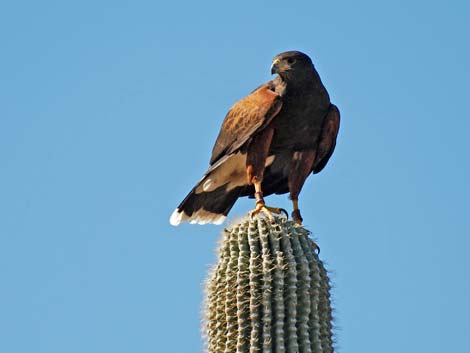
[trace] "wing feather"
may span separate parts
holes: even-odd
[[[224,156],[234,153],[238,150],[257,132],[265,128],[278,113],[282,106],[282,100],[280,96],[273,91],[273,86],[272,82],[268,82],[267,84],[263,85],[244,98],[234,104],[227,114],[224,120],[220,131],[212,151],[210,162],[211,166]]]
[[[317,153],[315,161],[313,167],[313,173],[319,173],[326,165],[329,159],[333,153],[335,148],[340,122],[340,113],[338,109],[335,105],[331,104],[330,105],[329,111],[323,123],[319,143],[317,149]]]

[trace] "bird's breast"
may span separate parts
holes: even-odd
[[[286,100],[283,104],[282,108],[278,115],[273,120],[273,124],[275,131],[270,150],[273,152],[289,149],[296,150],[301,150],[315,147],[322,128],[323,121],[328,110],[329,101],[323,102],[314,102],[310,99],[298,100],[300,101],[290,100]]]

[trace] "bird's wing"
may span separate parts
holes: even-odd
[[[335,148],[336,143],[336,139],[338,134],[340,122],[340,113],[338,109],[335,105],[331,104],[328,112],[323,124],[319,141],[317,149],[317,153],[313,167],[313,173],[318,173],[325,167]]]
[[[224,120],[213,149],[210,164],[212,165],[218,161],[224,156],[234,153],[238,150],[257,132],[261,130],[277,115],[281,108],[282,104],[282,100],[280,96],[273,91],[273,84],[270,82],[256,89],[250,94],[233,105],[227,114]]]

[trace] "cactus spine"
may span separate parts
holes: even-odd
[[[270,353],[333,353],[330,293],[330,286],[327,273],[315,250],[315,245],[308,237],[308,231],[292,222],[279,217],[273,224],[262,218],[246,219],[224,231],[219,251],[219,258],[207,281],[207,293],[205,309],[205,332],[207,339],[207,350],[211,353],[253,353],[257,352]]]

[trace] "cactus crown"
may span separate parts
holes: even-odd
[[[330,300],[330,286],[327,273],[315,250],[316,246],[308,236],[309,231],[279,216],[273,224],[263,218],[245,219],[225,230],[219,250],[218,260],[211,272],[207,281],[207,293],[205,307],[205,320],[204,329],[207,340],[207,350],[211,353],[253,353],[257,352],[270,353],[333,353],[332,330],[332,320]]]

